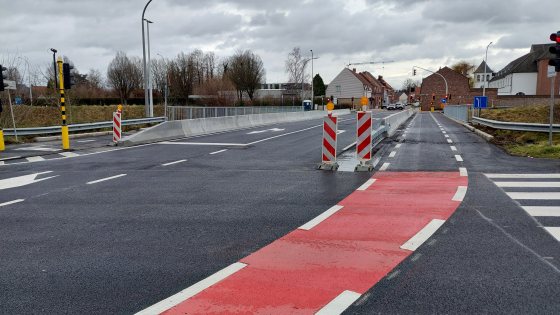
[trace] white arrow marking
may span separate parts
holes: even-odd
[[[269,130],[264,130],[262,131],[254,131],[247,134],[255,134],[267,132]]]
[[[283,131],[286,129],[282,129],[274,128],[272,129],[268,129],[271,131],[276,132]]]
[[[0,180],[0,190],[28,185],[34,183],[41,181],[59,176],[59,175],[54,176],[40,179],[36,180],[35,178],[39,175],[50,173],[52,173],[52,171],[48,171],[46,172],[38,173],[11,178]]]

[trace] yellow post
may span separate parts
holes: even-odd
[[[0,129],[0,151],[4,151],[5,150],[5,146],[3,136],[3,131],[1,127]]]
[[[431,109],[431,112],[434,112],[434,107],[432,105]]]
[[[63,70],[62,66],[63,62],[61,58],[57,60],[59,73],[60,89],[61,105],[62,117],[63,123],[61,129],[62,133],[62,137],[63,149],[68,151],[69,147],[69,138],[68,127],[66,123],[65,105],[64,90]]]

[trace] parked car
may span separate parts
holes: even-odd
[[[387,110],[396,110],[396,105],[394,104],[391,104],[387,105]]]
[[[384,103],[381,105],[381,109],[385,109],[384,108],[386,109],[388,105],[389,104]]]
[[[405,105],[401,104],[402,103],[398,103],[395,105],[396,109],[400,110],[404,110],[405,109]]]

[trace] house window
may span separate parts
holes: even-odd
[[[480,75],[477,75],[477,82],[480,82]]]
[[[341,92],[341,86],[336,86],[336,92]]]

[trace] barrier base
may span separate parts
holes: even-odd
[[[354,171],[357,172],[370,172],[374,170],[374,166],[373,165],[365,164],[359,164],[355,167]]]
[[[318,170],[321,170],[334,171],[338,170],[339,166],[337,163],[331,164],[322,163],[318,168]]]

